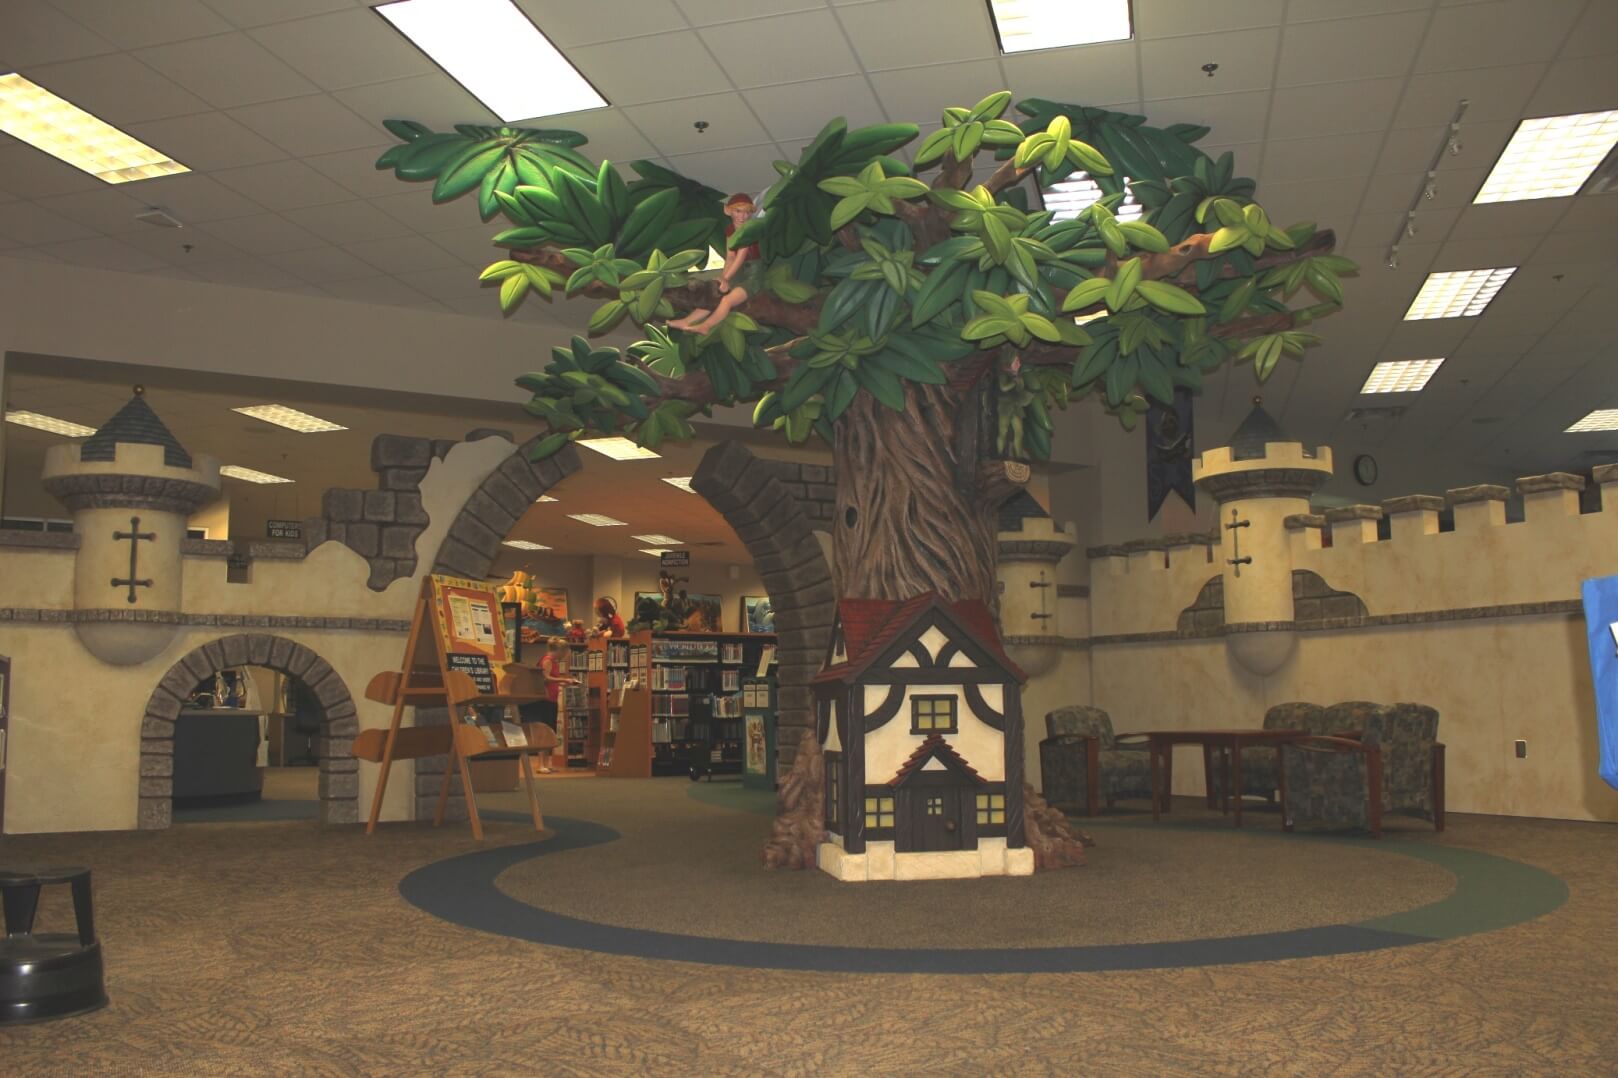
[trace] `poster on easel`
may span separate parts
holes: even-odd
[[[506,642],[499,597],[487,583],[467,579],[435,575],[429,577],[432,589],[434,620],[445,655],[483,655],[490,663],[503,665],[511,660]]]

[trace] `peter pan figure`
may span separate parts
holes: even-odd
[[[730,312],[759,288],[762,282],[762,268],[757,244],[728,250],[718,285],[722,298],[714,310],[696,309],[682,318],[668,322],[669,326],[700,334],[707,333],[724,321]],[[728,199],[723,210],[731,220],[726,229],[727,245],[730,237],[753,217],[756,207],[750,194],[738,193]]]

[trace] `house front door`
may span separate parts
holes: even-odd
[[[914,791],[912,804],[915,815],[914,830],[920,851],[944,851],[961,849],[963,840],[960,818],[960,795],[958,789],[950,787],[925,787]]]

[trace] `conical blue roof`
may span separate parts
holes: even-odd
[[[135,396],[83,443],[80,455],[81,461],[111,461],[115,459],[115,448],[118,443],[159,445],[163,447],[165,465],[189,469],[193,463],[190,455],[158,417],[144,398],[142,390],[137,386]]]

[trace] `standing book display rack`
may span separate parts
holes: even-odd
[[[556,743],[556,733],[542,724],[521,724],[517,706],[545,698],[544,687],[537,669],[511,662],[497,594],[483,582],[440,576],[428,576],[415,606],[400,671],[382,671],[369,682],[366,697],[393,707],[389,728],[364,730],[355,738],[353,755],[381,765],[366,832],[373,833],[377,825],[392,761],[448,754],[433,824],[443,824],[453,772],[460,771],[473,837],[484,838],[468,765],[471,760],[516,758],[525,781],[535,830],[544,828],[535,788],[533,756],[550,756]],[[449,725],[401,728],[404,709],[410,707],[448,707],[452,717]],[[500,719],[485,717],[489,710],[499,710]]]

